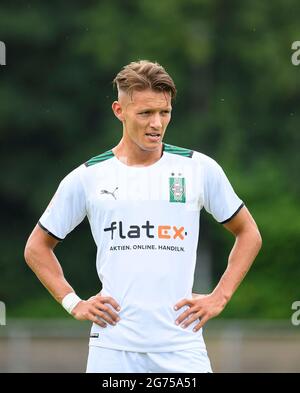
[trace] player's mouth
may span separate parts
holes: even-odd
[[[147,133],[145,134],[147,138],[150,142],[159,142],[161,138],[161,134],[157,133]]]

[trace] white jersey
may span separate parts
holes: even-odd
[[[196,333],[191,330],[198,322],[197,320],[185,329],[175,324],[175,320],[186,308],[175,311],[173,306],[180,300],[192,297],[192,293],[199,228],[199,213],[203,206],[220,224],[228,221],[239,211],[243,204],[234,191],[222,169],[214,160],[199,152],[164,144],[162,157],[152,165],[145,167],[127,166],[116,158],[111,150],[91,159],[74,170],[63,179],[53,199],[39,221],[42,228],[58,239],[63,239],[87,216],[90,224],[93,237],[97,246],[97,271],[102,284],[102,295],[112,297],[121,305],[120,321],[114,326],[108,324],[105,329],[93,323],[90,344],[108,348],[142,352],[155,352],[172,351],[197,347],[205,347],[201,329]]]

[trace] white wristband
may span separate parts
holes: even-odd
[[[71,314],[72,311],[76,306],[82,299],[77,296],[74,292],[71,292],[64,297],[62,301],[62,305],[65,309],[67,312]]]

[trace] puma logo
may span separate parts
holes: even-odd
[[[107,190],[101,190],[101,194],[108,194],[112,195],[115,200],[117,199],[115,195],[115,193],[118,189],[118,188],[117,186],[113,192],[111,192]]]

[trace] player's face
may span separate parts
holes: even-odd
[[[119,97],[119,102],[121,109],[119,118],[123,123],[123,128],[124,132],[123,137],[128,143],[133,143],[139,146],[142,150],[153,151],[160,148],[167,127],[170,121],[172,108],[171,103],[171,95],[165,92],[157,92],[149,89],[142,91],[134,91],[132,95],[121,93]]]

